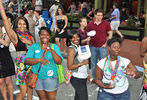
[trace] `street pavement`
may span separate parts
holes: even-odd
[[[60,85],[57,92],[57,96],[56,98],[58,98],[55,100],[74,100],[74,88],[70,85],[72,84],[68,84],[68,85],[64,83]],[[128,77],[130,85],[131,99],[129,100],[138,100],[140,92],[140,91],[142,80],[143,77],[139,78],[140,79],[136,79],[130,78]],[[87,82],[88,91],[88,95],[89,99],[87,100],[97,100],[97,98],[98,86],[96,84],[88,83]],[[15,85],[15,77],[13,76],[14,92],[14,100],[16,100],[16,97],[19,92],[19,88]],[[62,64],[63,66],[63,71],[65,72],[67,68],[67,61],[68,60],[64,59]],[[33,93],[33,100],[39,100],[39,99],[35,91]],[[1,94],[0,95],[0,100],[3,100]],[[27,100],[25,96],[24,100]],[[91,70],[89,71],[90,73],[91,76]],[[9,99],[9,96],[8,97]]]

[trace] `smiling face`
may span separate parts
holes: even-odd
[[[17,31],[25,32],[26,30],[26,22],[24,20],[20,19],[18,22],[17,27]]]
[[[87,19],[85,18],[83,18],[80,23],[80,26],[86,27],[87,25]]]
[[[113,43],[112,43],[109,49],[110,49],[109,52],[110,50],[110,55],[112,55],[116,57],[116,55],[117,57],[120,51],[121,46],[119,42],[115,42]]]
[[[71,40],[72,43],[76,45],[79,45],[80,42],[80,38],[78,34],[74,34]]]
[[[41,30],[40,37],[41,43],[43,44],[47,44],[48,43],[50,38],[50,34],[45,30]]]
[[[62,9],[60,7],[58,10],[58,14],[61,15],[62,13]]]

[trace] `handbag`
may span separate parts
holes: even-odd
[[[38,78],[38,74],[40,70],[42,64],[40,64],[38,71],[38,73],[36,74],[33,73],[31,69],[27,76],[25,81],[26,81],[27,86],[31,88],[35,88],[36,86],[36,85]],[[46,57],[45,56],[46,51],[45,51],[42,58]]]
[[[26,78],[26,82],[27,86],[31,88],[35,88],[38,78],[38,74],[34,74],[31,69],[30,72],[28,74]]]
[[[59,84],[61,84],[65,82],[65,80],[63,72],[63,66],[60,64],[56,64],[57,69],[58,79]],[[53,43],[52,48],[54,51],[54,45]]]
[[[72,72],[71,71],[67,69],[65,73],[65,80],[66,84],[69,84],[72,74]]]
[[[61,84],[65,82],[65,80],[63,72],[63,66],[60,64],[56,64],[58,76],[58,80],[59,84]]]

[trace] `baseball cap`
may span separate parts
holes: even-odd
[[[59,2],[59,0],[55,0],[55,2]]]

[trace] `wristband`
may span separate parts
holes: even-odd
[[[4,10],[4,8],[0,8],[0,10]]]
[[[48,51],[50,48],[51,47],[47,47]]]
[[[39,62],[41,62],[40,58],[39,57]]]

